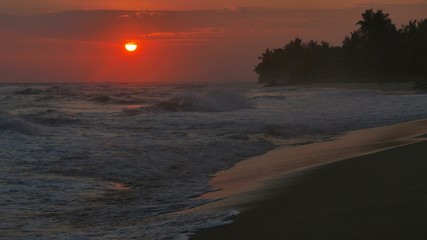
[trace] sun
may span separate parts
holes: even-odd
[[[124,45],[124,46],[126,50],[126,51],[130,52],[134,52],[138,47],[138,45],[134,42],[129,42]]]

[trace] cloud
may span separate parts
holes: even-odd
[[[282,33],[295,35],[293,36],[282,36],[292,38],[298,36],[315,38],[321,40],[336,42],[349,32],[355,29],[355,24],[361,13],[366,7],[361,8],[337,9],[304,9],[294,10],[251,8],[243,8],[212,10],[174,11],[70,11],[28,16],[10,15],[0,15],[0,31],[10,31],[23,33],[35,37],[61,39],[107,41],[115,41],[131,38],[158,39],[204,39],[210,37],[217,40],[221,35],[233,39],[251,38],[268,39]],[[397,20],[419,18],[427,11],[427,3],[418,5],[384,5],[389,11],[392,17],[396,14]],[[382,6],[374,5],[379,8]]]
[[[406,4],[425,3],[425,0],[333,0],[324,0],[320,1],[316,0],[229,0],[217,0],[213,1],[201,0],[162,0],[148,1],[126,0],[0,0],[0,13],[12,13],[31,14],[74,9],[88,10],[103,9],[126,10],[139,10],[143,9],[148,10],[184,10],[207,9],[230,9],[248,6],[255,7],[266,7],[278,9],[300,9],[305,8],[328,9],[341,9],[356,6],[362,4]]]
[[[356,28],[355,24],[360,18],[360,14],[368,7],[342,9],[300,9],[296,10],[245,8],[235,8],[216,10],[172,11],[68,11],[45,14],[21,16],[0,14],[0,81],[100,81],[125,79],[127,81],[185,81],[250,80],[255,81],[256,75],[252,72],[258,57],[266,48],[281,47],[293,38],[298,37],[308,40],[328,41],[334,44],[340,44],[345,35]],[[389,13],[398,26],[412,19],[426,18],[427,4],[422,5],[371,5],[372,8],[380,8]],[[123,52],[123,41],[130,39],[141,42],[141,52],[131,57]]]
[[[139,17],[144,17],[148,15],[149,16],[160,16],[158,15],[163,16],[167,14],[165,12],[155,11],[138,11],[140,12],[136,12],[135,15]]]
[[[155,41],[153,40],[168,41],[184,41],[201,42],[217,40],[225,36],[225,28],[209,27],[205,27],[203,28],[194,28],[187,31],[173,32],[155,32],[144,34],[137,35],[143,40]]]
[[[221,11],[167,12],[113,11],[68,11],[30,16],[4,15],[0,15],[0,31],[7,31],[24,33],[34,37],[62,39],[93,40],[99,40],[112,41],[120,39],[159,32],[186,32],[209,27],[220,27],[226,24],[225,22],[224,15],[230,15],[225,11]],[[228,16],[228,21],[233,20]]]

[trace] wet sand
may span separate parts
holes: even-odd
[[[426,134],[427,121],[423,120],[379,128],[356,131],[345,136],[339,140],[323,143],[301,146],[301,154],[309,150],[320,150],[313,155],[300,156],[298,160],[307,159],[302,166],[282,162],[284,157],[271,168],[281,172],[270,178],[265,176],[276,172],[272,170],[261,171],[252,169],[257,165],[249,162],[237,164],[234,168],[218,174],[212,181],[212,185],[225,190],[210,194],[226,198],[209,208],[237,208],[243,212],[236,217],[234,224],[202,231],[191,239],[373,239],[427,239],[427,143],[422,136]],[[268,157],[280,157],[280,153],[276,152]],[[245,189],[239,192],[239,181]],[[289,153],[290,149],[275,150]],[[250,187],[242,183],[250,181]],[[267,161],[264,165],[273,164]],[[252,176],[247,179],[241,176]],[[226,179],[234,183],[228,184]]]

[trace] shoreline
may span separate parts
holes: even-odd
[[[235,218],[236,222],[227,226],[203,230],[190,239],[237,239],[235,233],[244,234],[244,239],[254,239],[255,233],[245,234],[244,229],[257,228],[255,223],[266,222],[266,227],[281,225],[282,219],[292,221],[301,217],[299,213],[281,215],[282,211],[291,212],[293,208],[280,203],[297,199],[299,197],[285,193],[293,190],[305,196],[320,193],[316,190],[312,191],[306,191],[304,185],[319,185],[323,179],[330,179],[330,185],[341,189],[346,187],[346,183],[342,185],[339,177],[320,174],[320,178],[315,181],[311,180],[314,176],[319,175],[319,171],[334,169],[335,175],[344,174],[340,177],[355,176],[358,168],[362,169],[372,167],[378,162],[383,162],[388,160],[397,162],[395,166],[387,170],[379,170],[378,176],[386,175],[405,167],[400,161],[407,155],[400,153],[409,149],[417,153],[413,157],[421,170],[425,166],[427,171],[427,163],[423,163],[423,150],[427,147],[427,143],[424,138],[427,133],[427,120],[425,119],[382,127],[352,131],[335,140],[299,146],[291,148],[278,148],[259,156],[253,157],[238,163],[232,168],[217,173],[210,183],[213,188],[220,190],[204,194],[201,198],[216,199],[221,200],[189,210],[192,211],[214,211],[218,209],[237,209],[243,212]],[[358,183],[356,179],[347,179],[350,184],[363,190],[359,193],[363,197],[365,186],[363,182]],[[332,200],[340,196],[340,192],[335,192],[323,197]],[[350,163],[356,166],[353,170],[341,166]],[[307,221],[312,217],[309,213],[303,211]],[[330,213],[338,212],[332,206],[328,206]],[[393,187],[382,186],[387,190],[393,192]],[[301,207],[301,203],[293,202],[296,208]],[[256,214],[261,214],[258,220],[252,217]],[[375,158],[372,163],[367,163],[367,159]],[[327,185],[320,185],[318,187],[327,189]],[[305,202],[305,198],[299,198],[299,202]],[[413,182],[403,178],[402,182]],[[274,237],[282,237],[282,234],[278,233]],[[357,201],[348,200],[357,205]],[[262,214],[270,211],[270,215]],[[281,226],[279,230],[287,227]],[[275,239],[265,237],[262,239]],[[294,228],[302,227],[298,225]],[[350,190],[349,195],[353,194]],[[427,217],[427,213],[423,217]]]
[[[416,92],[424,93],[426,89],[418,88],[414,82],[408,81],[397,81],[385,82],[371,81],[367,82],[355,81],[332,81],[314,82],[290,83],[283,84],[269,85],[263,86],[267,88],[284,87],[295,87],[318,88],[327,88],[348,89],[371,90],[376,91],[393,92],[391,93],[400,92],[411,92],[418,93]]]

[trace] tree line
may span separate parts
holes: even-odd
[[[326,42],[320,42],[312,41],[304,42],[299,38],[292,40],[282,48],[268,49],[259,57],[260,61],[254,70],[259,76],[259,83],[270,85],[298,83],[321,81],[376,81],[380,82],[395,81],[412,81],[421,86],[427,87],[427,18],[423,20],[413,20],[397,29],[387,13],[380,10],[374,11],[370,9],[361,14],[362,18],[357,24],[358,29],[350,33],[350,36],[346,36],[341,47],[333,46]]]

